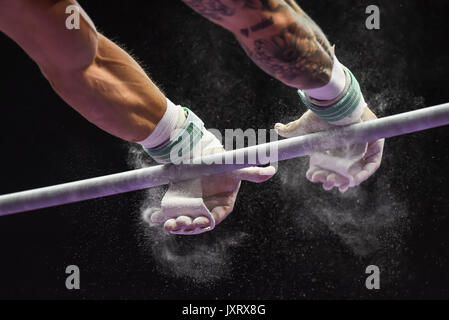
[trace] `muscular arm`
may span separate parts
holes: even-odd
[[[17,42],[38,65],[57,93],[71,106],[91,122],[106,131],[116,136],[129,141],[140,141],[147,138],[165,112],[166,101],[164,96],[148,77],[139,65],[121,48],[96,31],[88,16],[84,12],[81,16],[80,30],[68,30],[65,25],[65,21],[68,16],[65,12],[67,6],[77,4],[75,0],[0,0],[0,30]]]
[[[302,89],[308,89],[320,87],[329,82],[333,65],[332,48],[321,30],[301,9],[294,0],[182,0],[189,6],[203,16],[227,29],[233,33],[248,55],[260,68],[277,79],[290,86]]]

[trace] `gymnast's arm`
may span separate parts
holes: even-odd
[[[65,23],[68,16],[65,11],[69,5],[78,5],[75,0],[0,0],[0,30],[14,40],[38,65],[56,92],[71,106],[91,122],[111,134],[131,142],[140,141],[148,137],[165,112],[167,100],[134,59],[118,46],[96,31],[95,27],[84,11],[80,17],[80,29],[67,30]]]
[[[182,0],[200,14],[217,24],[232,32],[248,55],[261,69],[285,84],[295,88],[308,89],[321,87],[328,83],[330,79],[333,65],[333,50],[326,37],[316,23],[292,0],[199,0]]]
[[[299,96],[309,110],[298,119],[287,124],[277,123],[275,128],[279,135],[286,138],[329,129],[336,125],[347,125],[376,118],[375,114],[367,107],[357,80],[348,69],[341,65],[334,53],[334,49],[329,43],[321,29],[297,4],[294,0],[182,0],[190,7],[213,22],[220,25],[233,33],[248,55],[260,68],[285,84],[298,90]],[[358,185],[370,177],[380,167],[384,143],[383,139],[367,144],[348,146],[346,151],[331,150],[327,153],[317,153],[310,156],[309,167],[306,176],[312,183],[323,183],[323,189],[329,190],[336,187],[342,192]]]

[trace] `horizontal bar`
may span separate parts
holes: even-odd
[[[164,185],[172,181],[186,180],[204,175],[217,174],[226,172],[259,164],[265,164],[308,155],[316,151],[326,150],[345,145],[374,141],[379,139],[393,137],[437,127],[449,124],[449,103],[430,107],[330,130],[258,145],[206,156],[201,158],[202,164],[160,165],[62,184],[4,195],[0,196],[0,215],[4,215],[60,205]],[[238,158],[244,161],[237,162]]]

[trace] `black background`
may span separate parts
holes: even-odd
[[[261,185],[243,184],[234,213],[213,232],[195,237],[167,236],[141,222],[140,209],[156,203],[164,190],[142,191],[0,218],[0,298],[29,298],[266,299],[355,298],[447,298],[449,285],[448,144],[449,129],[445,127],[387,140],[382,168],[368,182],[342,196],[337,192],[327,192],[305,180],[306,158],[280,164],[279,173],[271,181]],[[295,92],[262,72],[245,55],[231,34],[194,13],[180,1],[86,1],[79,1],[95,22],[99,30],[131,52],[172,101],[192,108],[212,128],[271,128],[276,121],[292,121],[303,112]],[[370,106],[380,117],[449,101],[447,74],[449,67],[447,40],[449,7],[448,1],[307,1],[299,3],[317,22],[336,46],[337,56],[359,79]],[[105,133],[82,118],[54,93],[35,65],[20,48],[5,36],[1,35],[2,74],[0,194],[128,170],[148,161],[135,147]],[[365,289],[365,268],[372,263],[381,268],[381,289],[375,292]],[[79,266],[81,273],[81,290],[71,292],[65,288],[65,267],[72,264]],[[370,31],[365,28],[365,7],[377,3],[381,12],[381,30]]]

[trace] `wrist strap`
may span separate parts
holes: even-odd
[[[328,122],[336,122],[341,120],[347,117],[352,114],[362,101],[363,97],[361,91],[359,83],[349,69],[345,68],[345,70],[349,76],[350,82],[348,87],[340,99],[336,102],[328,106],[319,106],[313,103],[309,97],[301,90],[298,90],[299,97],[306,107],[317,115],[322,119]]]
[[[149,155],[156,161],[159,163],[172,163],[179,164],[184,159],[190,158],[191,153],[194,148],[200,141],[203,135],[204,122],[189,109],[184,107],[183,109],[187,113],[187,117],[181,128],[177,129],[173,132],[172,136],[168,142],[161,146],[156,148],[144,148]]]

